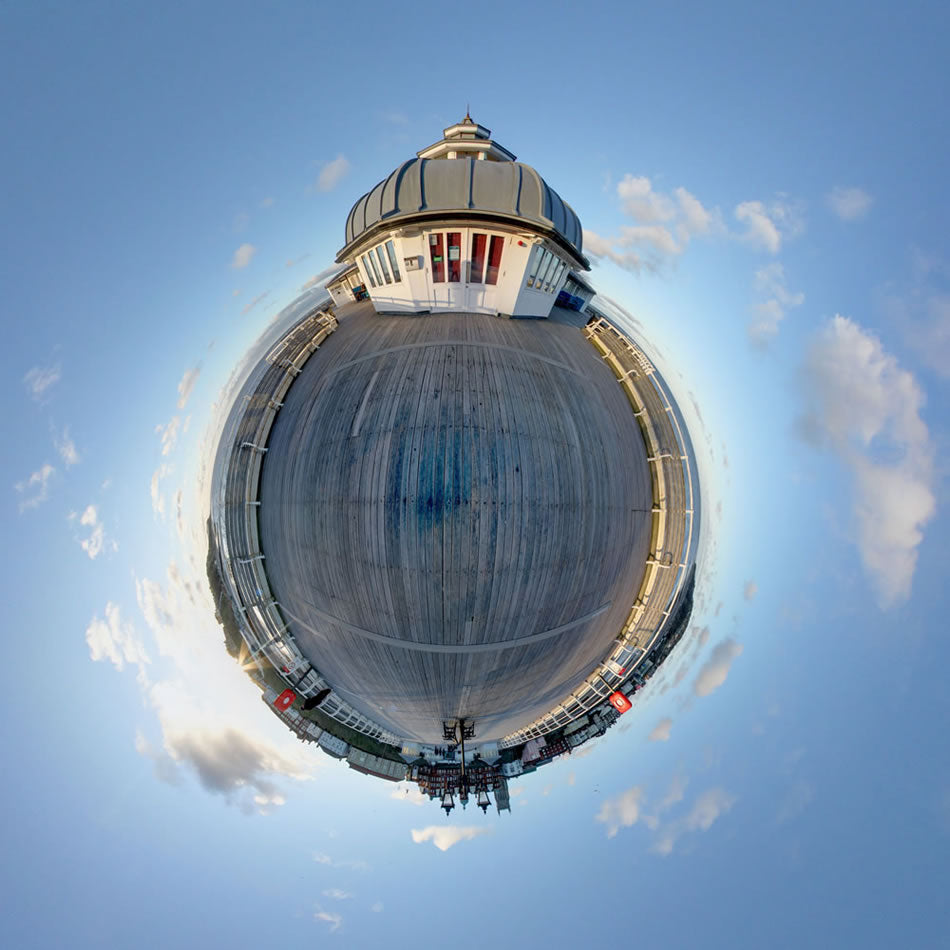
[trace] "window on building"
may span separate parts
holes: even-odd
[[[532,287],[535,285],[540,265],[545,253],[544,248],[540,245],[536,245],[533,250],[532,255],[532,260],[529,269],[529,274],[527,282],[527,287]]]
[[[487,235],[480,233],[473,233],[472,236],[470,262],[470,274],[469,281],[475,283],[482,283],[483,277],[487,239]]]
[[[386,257],[383,252],[382,246],[380,246],[375,249],[375,253],[378,259],[381,271],[382,271],[386,284],[390,284],[392,282],[386,260]]]
[[[380,275],[373,253],[370,251],[366,256],[373,274],[377,286],[383,286],[383,281]]]
[[[430,256],[432,268],[432,276],[433,282],[444,282],[445,276],[445,269],[443,253],[443,237],[441,233],[429,235]]]
[[[560,261],[551,279],[551,290],[554,291],[559,283],[566,265],[564,261]]]
[[[400,282],[401,278],[399,270],[393,240],[386,241],[386,249],[391,265],[394,282]]]
[[[377,285],[369,265],[366,255],[363,255],[360,259],[363,266],[363,270],[368,280],[374,289]]]
[[[485,283],[491,285],[497,284],[504,240],[502,236],[493,235],[490,242],[488,258],[488,264],[486,272]]]
[[[548,264],[538,275],[538,281],[536,285],[537,289],[542,291],[547,292],[551,285],[551,277],[558,262],[556,257],[552,254],[548,260]]]
[[[447,234],[448,254],[448,282],[459,282],[461,275],[461,232],[450,232]]]
[[[543,279],[543,275],[546,270],[551,258],[550,252],[546,249],[541,249],[534,274],[533,285],[536,289],[540,289]]]

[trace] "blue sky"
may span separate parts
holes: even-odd
[[[950,843],[946,614],[950,246],[948,242],[947,13],[941,4],[806,4],[542,5],[421,8],[204,3],[197,6],[5,4],[0,14],[4,301],[5,677],[6,752],[2,941],[40,947],[255,946],[272,939],[408,946],[438,929],[462,946],[567,945],[631,939],[645,946],[942,946],[950,922],[943,893]],[[606,739],[515,784],[511,815],[443,814],[403,789],[368,780],[289,738],[224,652],[203,585],[204,467],[223,388],[248,346],[337,252],[351,202],[465,113],[471,113],[570,202],[584,223],[594,286],[633,315],[688,417],[704,477],[708,538],[693,630],[664,672]]]

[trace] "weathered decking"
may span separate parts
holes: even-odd
[[[303,365],[274,420],[261,470],[259,526],[270,588],[301,649],[342,698],[398,735],[432,741],[441,739],[441,721],[463,715],[476,721],[480,740],[503,736],[544,714],[600,665],[629,615],[650,550],[654,493],[642,435],[621,387],[579,329],[546,321],[512,321],[483,316],[378,317],[368,304],[343,313],[336,333]]]

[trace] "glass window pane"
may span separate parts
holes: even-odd
[[[372,251],[367,253],[366,258],[368,260],[377,285],[382,287],[383,282]]]
[[[551,288],[553,292],[560,281],[564,269],[566,265],[564,261],[560,261],[551,279]]]
[[[544,248],[540,245],[536,245],[533,250],[532,255],[532,259],[529,271],[529,277],[527,283],[527,287],[533,287],[536,281],[537,276],[540,264],[544,256]]]
[[[553,260],[553,255],[550,251],[545,250],[544,255],[539,268],[535,283],[535,289],[543,290],[543,287],[545,276]]]
[[[393,240],[386,241],[386,248],[392,268],[393,278],[395,282],[400,282],[401,278],[399,270]]]
[[[443,253],[443,237],[441,233],[429,235],[430,256],[432,268],[432,276],[433,282],[444,282],[445,267]]]
[[[490,243],[485,282],[487,284],[494,285],[497,283],[504,240],[503,236],[493,235]]]
[[[362,255],[361,259],[363,270],[372,287],[375,288],[377,285],[372,272],[369,266],[366,255]]]
[[[392,283],[385,256],[381,245],[374,250],[378,258],[380,266],[386,282],[387,284]]]
[[[447,234],[448,252],[448,278],[449,282],[459,282],[461,271],[461,232],[450,232]]]
[[[469,281],[475,283],[481,283],[483,276],[487,239],[487,235],[478,233],[473,233],[472,238],[470,272]]]
[[[550,288],[550,279],[559,261],[557,257],[552,254],[550,263],[539,282],[543,284],[543,289],[546,293]]]

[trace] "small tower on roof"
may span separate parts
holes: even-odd
[[[417,156],[422,159],[448,159],[465,158],[501,162],[512,162],[516,160],[515,155],[491,139],[491,130],[478,124],[471,117],[467,111],[465,117],[458,123],[443,130],[443,139],[418,152]]]

